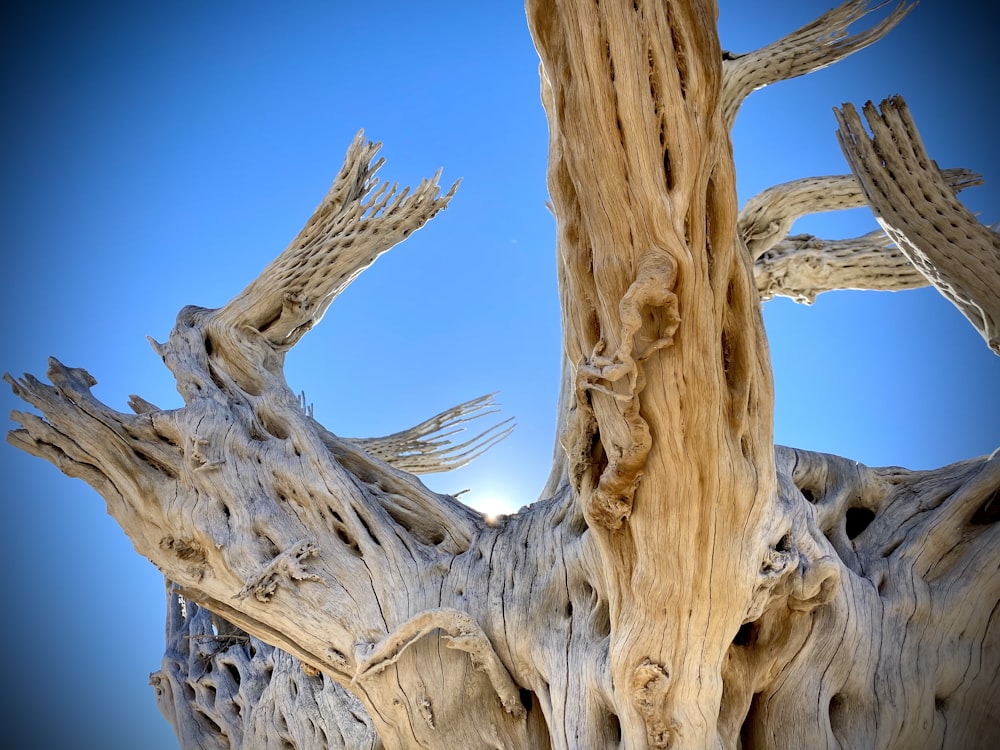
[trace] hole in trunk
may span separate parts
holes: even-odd
[[[983,502],[979,508],[974,514],[971,519],[971,523],[975,525],[985,525],[994,523],[1000,520],[1000,487],[991,493]]]
[[[845,518],[846,532],[848,538],[852,540],[858,537],[870,524],[875,519],[875,514],[872,510],[861,507],[852,507],[847,510]]]
[[[835,735],[839,737],[842,733],[837,730],[840,730],[844,723],[845,703],[844,697],[838,694],[831,697],[828,712],[831,728]]]
[[[741,625],[733,641],[733,645],[744,647],[750,646],[756,641],[756,627],[755,622],[749,622]]]
[[[615,714],[609,714],[607,722],[608,724],[608,730],[607,734],[609,739],[613,742],[620,743],[622,739],[622,730],[619,717]]]

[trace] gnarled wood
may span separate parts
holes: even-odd
[[[845,240],[825,240],[809,235],[788,236],[763,253],[754,264],[755,283],[763,301],[776,296],[785,296],[802,303],[811,304],[819,293],[846,289],[892,291],[918,288],[928,285],[927,279],[919,273],[881,229],[859,237]]]
[[[771,187],[748,200],[739,213],[738,230],[754,261],[754,280],[763,300],[779,295],[810,304],[819,293],[841,289],[865,289],[895,291],[926,286],[927,280],[895,246],[894,241],[881,230],[848,240],[823,240],[809,235],[787,236],[796,219],[806,215],[866,206],[866,199],[860,185],[852,174],[795,180]],[[954,192],[983,183],[981,176],[963,169],[941,170],[941,178]]]
[[[312,667],[237,628],[181,596],[168,583],[167,642],[161,669],[150,676],[161,712],[176,730],[181,747],[283,749],[290,747],[353,750],[378,750],[383,747],[363,706],[352,694]]]
[[[906,208],[897,222],[885,204],[894,195],[910,196],[904,174],[933,180],[936,198],[953,200],[952,189],[925,157],[909,121],[895,104],[875,123],[875,145],[860,137],[857,115],[842,114],[856,180],[792,184],[764,194],[738,214],[728,126],[747,87],[825,65],[883,35],[909,8],[903,4],[869,33],[836,41],[865,5],[849,2],[782,43],[723,64],[712,3],[695,0],[528,0],[528,21],[542,60],[542,93],[550,124],[549,181],[555,215],[566,368],[559,408],[562,448],[542,498],[515,514],[492,519],[426,487],[405,470],[448,470],[504,436],[505,421],[456,446],[448,440],[464,422],[491,409],[489,397],[473,400],[387,438],[349,439],[325,429],[284,381],[283,358],[357,273],[447,205],[434,178],[410,194],[375,179],[377,146],[356,138],[330,191],[297,239],[234,300],[218,310],[184,307],[167,342],[153,345],[177,380],[184,406],[166,411],[135,395],[127,415],[96,400],[90,373],[50,360],[48,385],[31,376],[6,381],[39,414],[19,413],[8,441],[94,486],[135,546],[171,580],[164,668],[151,679],[184,747],[613,748],[993,746],[1000,737],[998,657],[1000,458],[976,459],[928,472],[868,468],[846,459],[772,446],[772,380],[757,288],[793,290],[802,297],[847,283],[873,286],[901,258],[871,237],[859,246],[806,248],[785,237],[796,213],[856,204],[863,193],[908,259],[964,306],[991,342],[998,257],[959,240],[958,257],[975,257],[987,270],[975,277],[952,269],[940,220],[917,232]],[[808,276],[813,257],[831,263],[827,275]],[[897,268],[887,284],[911,284],[912,272]],[[942,213],[974,237],[959,211]]]
[[[763,616],[734,648],[731,671],[751,683],[752,701],[743,731],[744,747],[992,747],[1000,736],[998,714],[1000,655],[995,617],[1000,600],[996,548],[1000,531],[994,507],[1000,490],[1000,461],[995,455],[920,473],[894,468],[872,469],[838,457],[779,448],[779,471],[797,488],[823,534],[822,547],[839,562],[841,582],[832,601],[809,616]]]
[[[826,567],[811,559],[815,547],[780,521],[771,453],[771,381],[750,261],[736,235],[735,179],[722,98],[722,67],[710,9],[696,3],[554,2],[528,2],[528,18],[542,61],[543,97],[550,123],[549,187],[556,216],[565,344],[576,394],[562,439],[568,454],[567,470],[601,556],[610,607],[609,667],[614,688],[613,705],[626,746],[710,746],[720,740],[715,722],[724,690],[719,667],[738,629],[805,569],[820,573],[817,580],[797,584],[813,607],[829,595]],[[810,565],[793,565],[785,559],[810,559]],[[685,384],[697,384],[697,396]]]

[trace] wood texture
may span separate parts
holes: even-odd
[[[488,518],[447,495],[432,493],[410,472],[445,470],[470,459],[505,434],[506,421],[454,443],[455,430],[492,409],[489,397],[467,402],[393,436],[353,439],[331,434],[284,382],[283,358],[358,273],[448,205],[435,176],[410,193],[378,180],[377,146],[358,134],[330,191],[297,239],[240,294],[221,309],[183,308],[167,342],[152,344],[176,379],[184,407],[165,411],[135,396],[126,415],[96,400],[90,373],[50,360],[47,384],[30,375],[6,381],[37,413],[19,412],[8,441],[93,486],[140,553],[155,563],[168,579],[167,651],[152,684],[184,748],[816,748],[994,747],[1000,739],[1000,641],[993,614],[1000,608],[1000,457],[982,457],[932,471],[864,467],[847,459],[772,445],[773,392],[760,294],[785,293],[805,299],[834,288],[904,288],[926,277],[954,300],[994,345],[998,259],[993,236],[955,208],[954,190],[973,179],[964,170],[943,175],[927,158],[900,102],[866,110],[875,135],[870,143],[849,107],[841,114],[842,137],[855,175],[800,181],[766,191],[738,212],[729,129],[739,102],[754,87],[825,65],[882,36],[908,9],[905,3],[867,32],[840,39],[868,6],[852,0],[781,42],[739,59],[722,54],[713,3],[694,0],[528,0],[528,23],[541,59],[542,94],[550,125],[549,184],[555,216],[566,369],[559,406],[561,441],[544,496],[513,515]],[[872,236],[850,243],[786,237],[794,217],[804,212],[859,205],[870,203],[897,249]],[[930,184],[925,197],[944,217],[914,228],[912,184]]]
[[[839,124],[838,137],[844,152],[878,221],[897,246],[943,295],[953,302],[979,332],[994,353],[1000,354],[1000,235],[980,223],[956,198],[925,151],[914,122],[902,98],[897,96],[882,102],[878,110],[870,101],[864,106],[864,115],[873,135],[868,135],[855,108],[849,104],[837,111]]]

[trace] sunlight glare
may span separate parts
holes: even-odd
[[[505,498],[503,493],[490,490],[483,491],[472,491],[464,500],[472,507],[484,514],[488,523],[492,524],[496,522],[500,516],[514,514],[517,509],[510,501]]]

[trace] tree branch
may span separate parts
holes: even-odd
[[[994,353],[1000,354],[1000,236],[981,224],[958,200],[927,155],[912,118],[902,98],[893,97],[882,102],[878,110],[871,101],[864,106],[865,117],[873,134],[869,137],[855,108],[848,103],[836,112],[839,124],[838,137],[845,155],[879,223],[901,251],[966,317],[980,333]]]
[[[468,549],[488,526],[483,516],[448,497],[432,493],[417,480],[320,427],[284,382],[281,357],[351,278],[393,242],[443,206],[429,182],[410,199],[389,202],[384,184],[374,195],[369,160],[374,148],[355,141],[333,189],[296,243],[230,304],[218,311],[189,307],[182,310],[167,342],[153,346],[174,375],[185,406],[167,412],[136,396],[130,400],[136,415],[118,413],[96,400],[90,390],[97,381],[84,370],[49,363],[49,386],[28,375],[18,381],[6,376],[15,393],[44,415],[16,414],[23,428],[9,433],[10,442],[91,483],[107,500],[108,508],[140,553],[154,561],[187,600],[199,603],[242,629],[284,649],[347,688],[356,669],[353,658],[359,643],[377,643],[416,613],[440,607],[442,598],[456,599],[444,584],[457,554]],[[409,662],[366,684],[359,696],[392,746],[430,747],[453,732],[464,738],[481,731],[476,717],[445,709],[463,696],[442,684],[433,690],[439,713],[451,717],[446,727],[420,729],[420,738],[405,733],[411,708],[391,701],[392,688],[410,680],[415,690],[422,671]],[[434,429],[458,424],[490,401],[479,399],[429,421],[410,434],[417,448],[443,452],[439,465],[462,460],[491,440],[482,436],[450,450]],[[504,746],[528,748],[527,723],[496,702],[495,711],[486,709]],[[473,582],[490,576],[481,554],[463,569]],[[495,667],[467,681],[466,690],[492,689]],[[280,308],[290,290],[313,301],[306,305]],[[440,661],[438,653],[420,653],[420,660]],[[399,435],[381,446],[402,446]]]
[[[214,314],[210,339],[231,337],[233,331],[257,334],[278,353],[286,352],[321,318],[332,300],[383,253],[423,225],[446,206],[458,187],[457,181],[445,196],[439,196],[439,172],[430,180],[423,180],[411,194],[408,187],[399,192],[397,187],[375,177],[385,160],[373,161],[381,144],[365,141],[360,131],[348,149],[344,164],[323,201],[289,247],[269,264],[247,288]],[[222,346],[228,351],[230,373],[249,390],[255,390],[260,361],[241,361],[246,354],[236,340]]]
[[[849,0],[828,11],[811,23],[760,49],[744,54],[727,53],[723,63],[723,86],[722,99],[723,115],[727,127],[731,129],[740,106],[749,94],[772,83],[804,75],[826,67],[874,43],[890,32],[912,9],[916,3],[901,0],[890,14],[869,29],[854,35],[848,35],[848,28],[863,17],[885,6],[889,1],[870,7],[870,0]]]
[[[797,302],[811,304],[819,293],[846,289],[892,291],[920,288],[928,284],[927,280],[896,247],[883,231],[879,229],[860,237],[846,240],[825,240],[809,235],[795,235],[782,240],[761,255],[754,264],[755,281],[763,301],[777,296],[789,297]]]
[[[754,261],[786,237],[795,221],[806,215],[867,206],[865,194],[854,175],[831,176],[803,178],[770,187],[747,200],[739,214],[738,229]],[[963,169],[947,169],[940,172],[941,179],[955,192],[983,183],[982,176]]]

